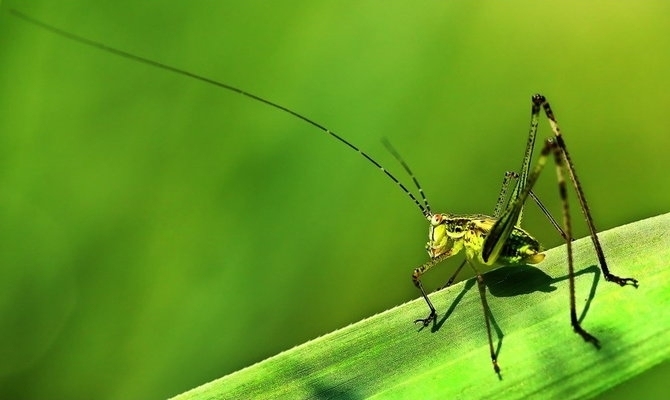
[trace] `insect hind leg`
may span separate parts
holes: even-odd
[[[489,237],[494,236],[499,240],[506,240],[505,232],[514,222],[516,213],[526,199],[542,171],[550,154],[553,153],[556,169],[556,173],[560,198],[562,203],[563,227],[565,234],[567,253],[570,302],[570,319],[573,330],[586,341],[591,343],[599,349],[600,344],[597,338],[586,331],[580,324],[576,314],[574,267],[572,244],[572,231],[567,189],[564,176],[565,166],[562,149],[555,137],[546,140],[536,164],[529,176],[527,183],[519,195],[494,226]],[[500,243],[488,244],[484,242],[484,252],[487,247],[495,249]],[[496,256],[495,252],[491,252],[492,256]]]
[[[631,285],[638,288],[638,281],[634,278],[622,278],[611,273],[608,266],[598,237],[596,233],[596,228],[581,185],[575,170],[574,165],[568,152],[567,148],[556,119],[549,103],[543,95],[537,94],[532,97],[534,107],[542,107],[554,133],[554,142],[560,154],[560,159],[567,171],[578,198],[582,212],[585,218],[599,263],[601,269],[606,280],[612,282],[619,284],[621,286]],[[571,232],[567,231],[568,237],[571,237]]]

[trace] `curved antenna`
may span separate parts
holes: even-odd
[[[400,155],[398,151],[395,149],[387,138],[383,137],[382,142],[387,149],[402,166],[406,172],[411,178],[415,186],[419,192],[423,201],[425,208],[423,211],[424,212],[424,216],[428,217],[432,215],[432,211],[427,198],[418,180],[413,173],[408,165]]]
[[[348,147],[359,153],[369,162],[385,173],[417,206],[424,216],[430,215],[430,210],[425,208],[413,194],[393,175],[370,156],[348,141],[331,130],[311,119],[288,108],[256,95],[245,91],[233,86],[165,64],[126,52],[106,45],[65,31],[40,21],[11,8],[10,13],[19,18],[27,22],[40,27],[55,34],[79,43],[87,45],[122,57],[197,80],[234,92],[265,104],[294,116],[330,135]],[[420,191],[426,205],[428,205],[422,191]],[[414,179],[417,185],[419,183]]]

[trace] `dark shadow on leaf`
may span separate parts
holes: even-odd
[[[282,376],[277,382],[300,382],[301,386],[306,386],[311,393],[307,398],[317,400],[332,399],[355,400],[362,399],[364,396],[354,389],[357,381],[365,382],[365,377],[355,375],[350,377],[323,375],[313,374],[318,368],[303,360],[288,359],[284,359],[281,366]]]
[[[492,312],[489,307],[487,313],[492,326],[496,333],[497,339],[498,339],[498,343],[495,351],[496,359],[498,359],[501,351],[503,339],[504,335],[502,331],[494,317]],[[502,377],[499,372],[498,376],[501,381]]]
[[[585,317],[590,307],[591,303],[595,296],[597,287],[600,280],[601,274],[600,268],[596,265],[592,265],[575,273],[575,279],[579,276],[584,274],[593,273],[594,277],[590,291],[584,307],[578,319],[579,322],[581,323]],[[569,278],[568,274],[553,280],[556,282],[561,281]]]
[[[545,293],[553,292],[557,288],[552,284],[568,279],[568,275],[553,278],[538,268],[530,265],[522,265],[518,266],[509,266],[498,268],[483,275],[489,293],[495,297],[508,297],[528,294],[538,291]],[[597,265],[593,265],[576,272],[574,278],[587,274],[593,274],[593,279],[588,298],[579,318],[580,324],[585,317],[595,296],[596,290],[600,280],[601,272]],[[454,300],[439,322],[434,321],[430,332],[437,332],[451,315],[466,294],[476,284],[476,277],[465,282],[461,291]],[[486,310],[498,340],[495,352],[497,359],[501,350],[504,335],[490,309]]]
[[[310,381],[309,386],[313,393],[314,394],[308,398],[321,400],[328,399],[332,399],[353,400],[362,399],[363,397],[350,388],[345,385],[328,385],[322,382]]]
[[[483,275],[489,293],[495,297],[509,297],[528,294],[539,291],[545,293],[553,292],[557,288],[552,284],[569,279],[567,274],[559,277],[553,278],[537,267],[529,265],[521,265],[519,266],[507,266],[498,268]],[[585,306],[579,319],[581,321],[585,316],[595,295],[600,280],[601,272],[596,264],[575,272],[574,278],[587,274],[594,274],[589,295]],[[472,278],[465,282],[463,287],[439,322],[434,322],[431,331],[435,332],[440,328],[453,312],[464,296],[476,283],[476,278]]]
[[[434,322],[432,327],[431,332],[437,332],[441,328],[444,323],[454,311],[462,299],[469,290],[474,286],[476,282],[476,277],[465,282],[461,291],[456,297],[452,303],[439,322]]]
[[[567,274],[559,277],[553,278],[548,275],[538,268],[530,265],[517,266],[501,267],[484,275],[484,279],[491,294],[496,297],[507,297],[527,294],[538,291],[547,293],[556,290],[556,287],[552,284],[569,279]],[[597,265],[592,265],[575,273],[574,278],[587,274],[593,274],[593,279],[588,297],[579,318],[579,322],[582,322],[586,315],[595,296],[596,290],[600,280],[601,272]]]
[[[476,283],[476,277],[465,282],[461,291],[454,300],[439,322],[434,322],[431,331],[434,333],[440,330],[442,326],[454,311],[464,296]],[[497,345],[495,351],[496,359],[498,358],[501,350],[504,335],[490,308],[486,308],[486,313],[497,337]],[[498,373],[499,380],[502,380],[502,376]],[[485,326],[485,321],[482,321],[482,326]]]
[[[489,272],[484,275],[484,280],[491,294],[496,297],[510,297],[519,295],[528,294],[538,291],[546,293],[555,291],[556,287],[552,286],[554,279],[543,271],[533,266],[527,265],[519,266],[507,266],[499,268]]]

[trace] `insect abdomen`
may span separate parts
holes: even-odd
[[[498,264],[509,265],[532,264],[536,264],[542,261],[545,256],[542,252],[543,251],[538,241],[523,230],[519,228],[514,228],[498,259]]]

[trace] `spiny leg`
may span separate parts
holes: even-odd
[[[514,202],[524,190],[528,183],[528,177],[530,165],[535,145],[535,141],[537,133],[540,107],[541,106],[533,104],[531,111],[530,127],[521,167],[517,176],[515,188],[506,205],[505,209],[509,210]],[[517,209],[518,215],[514,216],[516,220],[515,224],[520,225],[523,213],[523,202],[518,210]],[[497,205],[496,207],[497,211],[502,212],[502,209]],[[496,216],[497,218],[500,214],[499,212]]]
[[[547,139],[543,147],[539,158],[535,167],[529,176],[527,185],[513,204],[512,207],[519,207],[525,201],[543,169],[546,163],[546,160],[550,152],[553,152],[556,167],[559,192],[562,204],[564,230],[566,234],[566,243],[568,259],[568,269],[570,300],[570,317],[573,330],[581,336],[584,340],[593,344],[599,348],[599,340],[582,328],[576,316],[574,266],[572,247],[572,240],[568,239],[572,236],[571,221],[569,210],[569,204],[563,171],[566,167],[564,161],[562,149],[556,140]],[[503,220],[506,215],[514,213],[509,209],[499,222]],[[510,219],[504,223],[511,224]],[[492,230],[496,229],[495,225]]]
[[[518,182],[505,210],[499,217],[491,229],[483,244],[481,256],[485,263],[491,265],[495,264],[513,230],[520,218],[523,206],[546,163],[546,159],[549,153],[555,146],[551,140],[547,140],[535,167],[528,176],[525,183]],[[491,355],[494,366],[494,370],[499,371],[490,333],[490,323],[486,311],[488,306],[483,285],[483,279],[478,275],[478,283],[480,287],[480,294],[485,312],[485,319]],[[537,116],[540,107],[534,104],[531,122],[531,138],[534,142],[534,133],[537,127]],[[526,163],[530,157],[532,152],[527,150],[524,160],[523,172],[527,173]],[[571,232],[567,226],[565,238],[570,243]],[[569,253],[570,270],[572,270],[572,264],[571,253]],[[579,332],[592,337],[580,328]]]
[[[490,265],[494,264],[506,243],[514,228],[520,224],[522,217],[523,209],[526,199],[531,192],[534,182],[529,175],[530,164],[532,157],[537,132],[539,115],[542,105],[534,101],[532,103],[530,126],[524,155],[517,179],[517,183],[503,211],[500,202],[496,206],[496,216],[498,220],[492,228],[484,243],[481,255],[485,264]],[[508,177],[505,181],[509,181]]]
[[[498,199],[496,202],[496,205],[494,209],[493,216],[494,218],[498,218],[505,209],[507,205],[505,202],[507,196],[507,192],[510,184],[512,180],[518,180],[519,176],[518,173],[511,171],[506,171],[504,175]]]
[[[567,233],[567,237],[571,237],[572,230],[567,189],[563,171],[565,167],[563,156],[560,146],[554,140],[547,140],[545,144],[545,148],[550,148],[553,150],[556,167],[556,173],[558,184],[559,193],[562,205],[563,222],[564,228]],[[572,240],[566,239],[566,243],[568,263],[568,274],[570,302],[570,319],[573,330],[581,336],[584,340],[593,344],[596,348],[600,348],[599,340],[582,328],[576,314],[575,287],[575,277],[572,244]],[[543,148],[543,154],[547,153]]]
[[[602,270],[606,280],[624,286],[629,284],[637,288],[639,282],[633,278],[621,278],[611,273],[608,268],[602,247],[598,238],[593,220],[579,180],[576,173],[574,165],[570,157],[552,109],[544,96],[537,94],[532,98],[534,108],[542,106],[549,121],[555,137],[555,142],[560,149],[565,166],[568,171],[579,201],[583,213],[585,218],[601,269]]]

